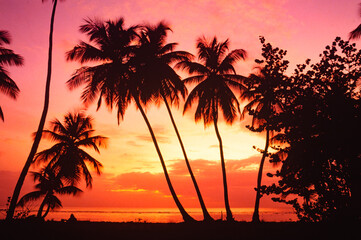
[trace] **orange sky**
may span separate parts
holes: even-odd
[[[65,62],[65,52],[70,49],[81,39],[86,40],[77,30],[85,17],[97,17],[103,19],[112,19],[124,16],[126,25],[148,22],[154,24],[165,19],[173,29],[168,38],[169,42],[179,42],[178,50],[186,50],[195,54],[195,40],[202,35],[210,37],[216,35],[219,40],[230,39],[231,49],[242,48],[248,51],[248,60],[237,64],[239,74],[248,75],[254,66],[254,59],[260,57],[261,47],[258,38],[261,34],[275,46],[288,50],[287,58],[291,63],[290,69],[307,58],[315,60],[326,45],[331,43],[336,36],[347,38],[349,32],[359,24],[361,19],[358,15],[358,0],[241,0],[197,0],[161,1],[139,0],[128,1],[124,0],[68,0],[59,2],[55,20],[53,70],[49,115],[47,119],[61,118],[65,113],[82,107],[79,97],[81,89],[71,92],[66,89],[65,83],[80,64]],[[12,67],[8,69],[21,90],[18,100],[14,101],[0,94],[0,100],[6,121],[0,123],[0,207],[5,206],[7,197],[11,195],[17,179],[32,145],[31,134],[36,130],[42,109],[46,74],[49,24],[51,9],[51,0],[43,3],[39,0],[0,0],[0,30],[9,30],[13,41],[9,47],[25,58],[25,65],[21,67]],[[92,104],[87,112],[95,118],[95,128],[97,133],[110,138],[108,148],[101,150],[101,155],[91,154],[104,164],[103,174],[99,177],[94,176],[93,190],[88,190],[79,198],[64,197],[63,206],[134,207],[175,207],[169,194],[157,155],[145,124],[139,112],[132,106],[127,110],[125,118],[118,127],[115,114],[103,109],[97,112]],[[244,128],[245,123],[237,122],[232,126],[227,126],[221,122],[219,127],[224,143],[224,149],[228,174],[230,202],[231,207],[254,207],[256,176],[260,154],[251,147],[255,145],[260,148],[264,146],[263,136],[252,133]],[[212,126],[205,129],[202,123],[194,124],[192,112],[183,116],[180,110],[172,109],[207,206],[212,207],[223,207],[223,194],[218,143]],[[153,106],[146,110],[153,126],[177,192],[186,207],[198,207],[198,201],[186,171],[181,151],[165,109]],[[261,207],[282,207],[282,205],[272,203],[268,196],[261,200]],[[33,184],[31,179],[27,179],[22,194],[30,190]],[[46,141],[41,141],[40,150],[51,145]],[[269,165],[264,172],[274,171]],[[271,181],[264,176],[264,183]]]

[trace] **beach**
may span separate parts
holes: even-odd
[[[231,223],[223,222],[206,223],[202,222],[188,223],[137,223],[131,222],[125,223],[103,222],[94,222],[80,221],[72,223],[55,221],[37,222],[18,221],[10,223],[4,221],[0,221],[1,239],[52,239],[56,240],[65,239],[84,239],[89,240],[94,239],[130,239],[134,240],[147,239],[155,239],[159,240],[172,239],[182,239],[186,240],[199,239],[272,239],[282,240],[283,239],[343,239],[354,239],[359,236],[356,231],[360,226],[359,221],[357,224],[341,223],[310,223],[288,222],[264,222],[257,224],[246,222],[235,222]]]

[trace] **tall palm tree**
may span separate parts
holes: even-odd
[[[6,219],[10,221],[13,217],[15,209],[21,189],[30,166],[36,153],[41,139],[42,133],[45,123],[49,105],[50,85],[51,80],[52,64],[52,59],[53,37],[53,31],[56,8],[58,0],[52,0],[53,6],[51,18],[50,23],[49,44],[48,57],[48,64],[46,81],[45,94],[44,104],[42,114],[33,144],[29,154],[18,180],[13,193],[7,214]],[[47,0],[42,0],[43,2]]]
[[[350,41],[351,40],[359,39],[361,36],[361,23],[359,26],[354,29],[354,30],[350,32],[349,37]],[[361,17],[361,4],[359,4],[359,14]]]
[[[178,43],[166,43],[167,31],[171,31],[170,27],[165,22],[161,22],[155,26],[146,25],[141,35],[140,42],[140,47],[136,53],[137,65],[138,66],[137,75],[140,75],[142,79],[142,84],[141,99],[144,104],[150,103],[153,98],[156,101],[161,100],[164,102],[181,147],[182,152],[190,175],[198,197],[205,221],[212,221],[213,219],[208,212],[204,202],[185,150],[185,148],[171,111],[170,105],[174,104],[178,106],[179,102],[179,95],[185,98],[187,90],[184,84],[179,76],[170,65],[182,61],[188,61],[193,57],[190,53],[182,51],[175,51],[173,50]]]
[[[11,43],[11,39],[9,33],[6,31],[0,30],[0,91],[6,95],[14,99],[17,97],[20,90],[19,89],[15,82],[10,77],[8,72],[5,68],[5,65],[10,66],[14,65],[19,66],[23,65],[23,57],[19,55],[14,53],[13,50],[5,48],[3,45],[5,44],[9,44]],[[1,106],[0,108],[0,117],[4,122],[4,117],[3,112]]]
[[[97,108],[100,107],[103,98],[110,109],[116,104],[117,110],[118,124],[120,116],[122,119],[130,102],[134,101],[137,107],[140,111],[145,121],[151,136],[161,163],[166,179],[169,188],[173,198],[185,221],[192,221],[193,219],[185,210],[181,204],[177,196],[171,183],[167,169],[155,136],[151,126],[143,108],[140,98],[142,81],[140,77],[136,75],[136,69],[133,64],[133,60],[136,44],[134,40],[137,35],[138,26],[131,27],[127,29],[124,28],[124,20],[121,18],[115,21],[108,21],[104,23],[99,21],[88,20],[86,24],[81,26],[80,30],[88,35],[90,43],[82,42],[67,53],[67,60],[77,60],[82,63],[90,61],[97,62],[101,61],[101,64],[91,67],[83,67],[77,70],[68,82],[69,89],[74,89],[85,82],[86,86],[82,94],[82,99],[85,104],[92,102],[99,95]]]
[[[80,194],[83,191],[75,186],[71,185],[66,186],[61,180],[61,178],[49,169],[45,168],[38,172],[32,172],[33,178],[34,178],[34,182],[39,181],[34,187],[38,190],[25,194],[19,201],[17,205],[23,207],[27,203],[33,201],[43,198],[43,199],[38,210],[37,217],[40,218],[45,218],[49,212],[51,210],[62,207],[61,201],[59,199],[56,194],[62,195],[66,194],[76,196]],[[43,215],[43,211],[45,206],[48,207]]]
[[[242,81],[245,79],[241,75],[237,75],[233,65],[239,60],[245,59],[246,55],[245,51],[241,49],[234,50],[227,53],[228,49],[229,41],[218,42],[216,36],[209,42],[204,37],[197,40],[198,57],[199,62],[184,61],[177,64],[177,67],[182,68],[195,75],[183,80],[186,84],[197,83],[189,95],[185,103],[184,112],[190,109],[193,103],[197,101],[198,103],[195,114],[195,121],[203,120],[205,127],[213,123],[219,143],[223,181],[225,206],[227,215],[227,220],[232,222],[233,218],[228,199],[228,188],[227,183],[225,162],[224,158],[222,140],[218,129],[218,125],[219,110],[222,110],[223,116],[227,123],[232,124],[236,117],[239,111],[239,102],[233,91],[238,91],[243,89]]]
[[[43,135],[56,143],[50,148],[37,153],[34,160],[34,163],[47,163],[47,169],[49,169],[66,182],[72,185],[77,184],[83,177],[87,187],[92,187],[92,177],[87,165],[90,165],[99,176],[101,172],[102,164],[82,149],[85,148],[91,148],[99,153],[99,147],[104,147],[106,142],[107,138],[99,135],[93,136],[94,131],[92,124],[92,118],[81,113],[67,113],[64,118],[64,123],[62,123],[57,119],[51,122],[52,129],[43,131]]]

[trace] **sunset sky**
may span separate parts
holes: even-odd
[[[230,38],[230,49],[241,48],[247,50],[248,60],[236,64],[237,73],[247,76],[255,66],[254,59],[260,58],[261,48],[258,36],[264,36],[268,42],[288,51],[286,57],[290,62],[290,71],[308,58],[317,62],[319,53],[338,36],[347,39],[348,33],[361,23],[359,12],[359,0],[175,0],[164,1],[138,0],[66,0],[59,2],[55,18],[53,66],[49,112],[47,122],[56,118],[62,119],[65,113],[85,108],[80,101],[81,88],[71,92],[67,89],[65,83],[80,65],[73,62],[66,62],[64,54],[81,40],[87,40],[78,30],[85,18],[113,19],[124,17],[126,26],[145,23],[155,24],[164,19],[171,27],[173,31],[169,33],[168,42],[179,42],[177,50],[184,50],[196,54],[195,42],[198,37],[205,36],[210,38],[216,35],[220,41]],[[25,58],[24,67],[11,67],[7,68],[21,91],[16,102],[0,93],[0,102],[6,121],[0,123],[0,207],[4,207],[8,198],[12,193],[18,177],[31,148],[32,134],[37,128],[43,106],[47,61],[49,24],[52,6],[51,0],[44,3],[40,0],[0,0],[0,29],[9,31],[13,41],[8,47]],[[132,104],[127,111],[124,119],[118,126],[115,111],[111,112],[105,107],[96,112],[96,105],[90,105],[86,112],[93,116],[96,133],[109,138],[108,146],[99,153],[88,151],[104,165],[102,176],[94,176],[93,188],[85,190],[80,198],[63,197],[63,206],[116,207],[175,207],[166,184],[159,160],[142,116]],[[244,127],[247,123],[238,121],[230,126],[221,121],[219,125],[224,144],[231,207],[254,207],[256,179],[260,155],[252,146],[264,148],[264,135],[252,133]],[[172,108],[175,118],[207,207],[224,207],[221,171],[218,143],[213,126],[204,129],[203,122],[194,123],[194,112],[182,113],[182,109]],[[198,202],[184,163],[183,156],[167,113],[165,107],[149,106],[147,113],[155,132],[177,193],[185,207],[199,207]],[[261,199],[261,207],[285,207],[274,203],[267,196]],[[21,195],[31,190],[33,185],[32,179],[27,177]],[[38,150],[52,146],[49,141],[43,139]],[[268,163],[265,167],[265,173],[275,170]],[[271,180],[264,176],[264,184]]]

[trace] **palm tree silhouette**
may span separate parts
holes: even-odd
[[[257,189],[255,205],[252,221],[255,222],[259,222],[259,206],[261,195],[261,184],[263,168],[265,160],[268,154],[268,150],[270,142],[270,135],[272,132],[272,127],[269,121],[271,116],[278,112],[282,111],[283,105],[277,96],[276,90],[279,86],[279,82],[281,79],[275,74],[271,74],[266,68],[261,69],[259,74],[251,74],[248,79],[248,88],[242,93],[242,98],[250,100],[250,101],[244,108],[242,112],[241,118],[244,118],[245,114],[248,113],[253,116],[251,126],[247,126],[253,131],[260,132],[266,130],[266,141],[264,150],[262,152],[262,157],[260,163],[257,180]]]
[[[11,43],[11,39],[9,33],[6,31],[0,30],[0,91],[6,95],[14,99],[17,97],[20,90],[19,89],[15,82],[10,77],[8,72],[5,68],[5,65],[10,66],[14,65],[19,66],[23,65],[23,57],[19,55],[14,53],[13,50],[5,48],[3,45],[5,44],[9,44]],[[0,109],[0,117],[4,122],[4,116],[1,106]]]
[[[199,62],[182,61],[175,66],[186,70],[191,74],[197,74],[183,80],[187,84],[197,83],[189,95],[185,103],[184,112],[191,108],[192,105],[196,100],[198,103],[195,114],[195,121],[203,120],[205,127],[213,123],[219,143],[223,181],[225,205],[228,221],[232,221],[233,218],[228,199],[228,188],[227,183],[225,162],[224,158],[222,140],[217,126],[219,113],[219,109],[222,109],[223,116],[227,123],[232,124],[236,117],[239,111],[239,103],[237,98],[231,89],[238,91],[244,87],[241,83],[245,78],[240,75],[237,75],[233,65],[237,60],[245,59],[246,55],[245,51],[241,49],[237,49],[227,53],[229,41],[218,42],[216,36],[209,42],[204,37],[197,40],[198,56]]]
[[[349,35],[349,39],[352,40],[359,39],[361,36],[361,23],[360,25],[356,27],[353,31],[351,31]],[[359,4],[359,14],[361,17],[361,4]]]
[[[118,123],[120,117],[123,117],[128,106],[133,100],[145,121],[151,136],[161,163],[166,179],[169,188],[173,198],[185,221],[192,221],[193,219],[185,210],[181,204],[176,194],[172,185],[160,150],[154,133],[141,103],[141,92],[142,78],[137,75],[133,60],[135,49],[137,46],[134,40],[137,36],[136,30],[140,28],[136,26],[124,29],[124,20],[121,18],[115,21],[108,21],[104,23],[99,21],[87,20],[86,24],[80,27],[81,32],[87,34],[91,43],[82,42],[67,53],[67,60],[77,60],[82,63],[90,61],[104,61],[100,64],[92,67],[83,67],[77,70],[72,77],[67,83],[70,89],[77,87],[85,82],[86,85],[81,98],[85,104],[91,103],[99,95],[97,107],[98,109],[101,105],[103,98],[110,109],[116,104]]]
[[[64,118],[64,123],[62,123],[57,119],[51,122],[52,130],[43,130],[43,136],[57,143],[50,148],[37,153],[34,160],[34,163],[47,163],[47,168],[53,172],[67,183],[73,185],[77,184],[83,177],[87,187],[92,187],[92,176],[88,169],[87,165],[94,169],[97,174],[100,175],[102,166],[102,164],[82,149],[83,148],[91,148],[99,153],[99,147],[105,147],[105,145],[107,138],[99,135],[93,136],[92,118],[81,113],[67,113]]]
[[[49,104],[50,87],[52,67],[52,59],[53,37],[53,31],[56,8],[58,0],[52,0],[53,6],[50,24],[49,42],[48,61],[48,65],[46,82],[45,93],[44,105],[43,110],[39,124],[33,144],[29,154],[18,180],[13,193],[7,214],[6,219],[10,221],[13,217],[15,209],[21,189],[30,166],[36,153],[42,136],[42,132],[44,127],[48,110]],[[47,0],[42,0],[43,2]]]
[[[31,192],[24,195],[19,201],[17,205],[23,207],[26,203],[37,200],[43,198],[37,214],[37,218],[45,218],[49,212],[51,210],[62,207],[61,201],[59,199],[56,194],[62,195],[66,194],[76,196],[80,194],[82,190],[72,185],[65,186],[60,177],[53,172],[49,169],[45,167],[39,172],[32,172],[34,182],[39,181],[35,186],[36,191]],[[45,206],[48,207],[43,215],[43,211]]]
[[[164,102],[181,147],[184,158],[199,200],[205,221],[211,221],[213,220],[208,212],[204,202],[196,180],[191,167],[179,132],[175,122],[170,108],[170,104],[174,104],[178,106],[180,94],[184,99],[188,91],[181,79],[170,65],[182,61],[188,61],[194,56],[189,53],[182,51],[175,51],[173,50],[178,43],[166,43],[167,31],[171,31],[170,27],[165,22],[161,22],[155,26],[145,26],[140,38],[140,46],[136,54],[137,75],[142,78],[141,100],[145,104],[153,100],[157,101],[162,100]]]

